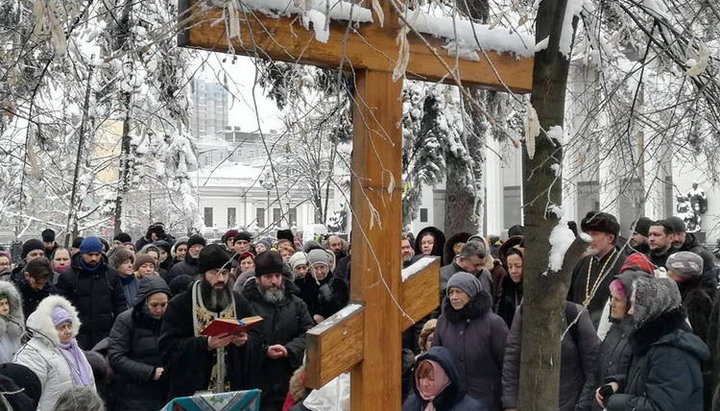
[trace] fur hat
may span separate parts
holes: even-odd
[[[451,288],[457,288],[461,290],[467,294],[471,299],[480,292],[482,287],[480,281],[473,275],[469,273],[465,272],[456,272],[448,281],[446,291],[447,289],[448,294]]]
[[[187,241],[187,245],[189,249],[190,248],[195,245],[201,245],[204,247],[207,245],[206,240],[201,236],[196,234],[191,236],[190,237]]]
[[[22,246],[22,252],[21,256],[24,260],[30,252],[36,250],[44,250],[43,242],[37,239],[30,239],[26,241],[25,241]]]
[[[119,232],[113,239],[114,241],[118,241],[123,244],[132,242],[132,239],[130,235],[126,233],[122,232]]]
[[[653,221],[646,217],[641,217],[635,222],[634,227],[634,232],[635,232],[645,237],[649,237],[649,229]]]
[[[271,250],[258,254],[255,260],[255,276],[261,276],[265,274],[282,274],[284,270],[284,263],[282,258],[278,252]]]
[[[294,236],[291,230],[289,229],[281,229],[277,231],[277,235],[276,236],[278,240],[282,239],[286,239],[292,243],[294,243]]]
[[[212,244],[203,248],[200,252],[198,260],[198,272],[202,275],[207,271],[215,269],[219,269],[224,267],[229,269],[230,267],[229,261],[230,261],[228,254],[224,247],[218,244]]]
[[[676,275],[684,279],[698,278],[702,275],[703,269],[703,260],[698,254],[687,251],[680,251],[669,256],[666,263],[666,267],[668,271],[672,270]]]
[[[581,228],[583,232],[595,231],[613,234],[616,238],[619,234],[620,226],[615,216],[608,213],[596,211],[590,211],[581,222]]]
[[[152,263],[155,267],[157,264],[154,258],[148,254],[142,253],[140,253],[135,256],[135,261],[133,267],[133,271],[136,271],[145,264],[148,263]],[[131,303],[133,302],[129,302],[127,303]]]
[[[288,262],[289,266],[294,270],[297,266],[302,265],[308,265],[307,255],[304,252],[298,251],[291,256]]]
[[[682,299],[677,284],[672,279],[667,278],[641,277],[633,282],[633,292],[634,298],[632,315],[636,328],[640,328],[644,324],[667,312],[675,310],[681,307],[682,303]]]
[[[113,247],[109,250],[107,254],[110,267],[117,269],[121,264],[129,260],[134,263],[135,257],[134,253],[123,245],[118,245]]]
[[[437,319],[429,319],[423,326],[419,336],[418,341],[419,348],[421,352],[425,352],[425,347],[430,334],[434,333],[436,329],[437,325]]]
[[[43,230],[41,234],[42,240],[44,242],[54,242],[56,238],[56,236],[55,231],[49,228],[44,230]]]

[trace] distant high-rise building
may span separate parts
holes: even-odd
[[[190,122],[192,136],[196,139],[200,139],[206,136],[216,136],[221,133],[228,124],[229,110],[228,94],[224,85],[216,81],[210,81],[200,78],[193,78],[192,83],[192,89],[193,107]]]

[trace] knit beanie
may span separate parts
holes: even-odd
[[[31,251],[38,250],[44,250],[43,242],[37,239],[28,239],[30,240],[25,241],[22,246],[22,252],[21,257],[24,259]]]
[[[703,260],[698,254],[687,251],[680,251],[669,256],[666,263],[666,267],[668,271],[672,270],[675,274],[684,279],[698,278],[702,275],[703,269]]]
[[[257,244],[263,244],[269,251],[272,247],[272,239],[268,238],[264,238],[257,242]]]
[[[148,263],[152,263],[154,267],[155,265],[156,267],[156,263],[154,258],[148,254],[142,253],[136,255],[135,260],[133,267],[133,271],[136,271],[145,264]]]
[[[68,311],[64,308],[60,306],[55,306],[52,311],[51,316],[52,322],[55,327],[66,322],[72,322],[72,319]]]
[[[43,243],[44,242],[54,242],[56,237],[55,231],[49,228],[42,231],[41,235]]]
[[[447,284],[447,290],[449,294],[450,288],[457,288],[461,290],[467,294],[471,299],[480,292],[481,288],[481,284],[479,280],[473,275],[469,273],[465,272],[458,272],[453,275],[449,280]]]
[[[205,239],[201,236],[196,234],[191,236],[190,237],[187,242],[188,249],[195,245],[202,245],[203,247],[207,245]]]
[[[667,312],[675,310],[681,307],[682,299],[676,282],[669,278],[641,277],[633,282],[633,291],[634,299],[632,316],[634,320],[636,328],[639,328],[644,324]]]
[[[322,263],[329,266],[328,258],[328,254],[326,253],[324,249],[313,249],[306,255],[308,265],[312,266],[317,263]]]
[[[234,242],[234,237],[238,234],[238,230],[231,229],[231,230],[226,231],[224,235],[221,238],[222,242],[224,243],[229,239],[233,239]]]
[[[682,233],[686,232],[686,226],[684,221],[680,218],[675,216],[671,216],[664,220],[666,228],[670,229],[670,232],[675,233]]]
[[[650,274],[654,274],[654,267],[643,253],[636,252],[629,255],[625,260],[619,271],[621,273],[628,270],[637,271],[642,271]]]
[[[103,245],[99,238],[95,236],[89,236],[84,239],[80,245],[79,250],[80,254],[95,253],[93,252],[100,253],[103,251]]]
[[[212,244],[203,248],[200,252],[198,260],[198,271],[201,275],[210,270],[224,268],[230,268],[228,253],[224,247],[218,244]]]
[[[646,217],[640,217],[635,224],[634,228],[634,232],[636,232],[645,237],[649,237],[649,229],[652,224],[652,220]]]
[[[242,240],[244,241],[251,242],[252,240],[252,236],[249,232],[245,231],[242,231],[237,233],[234,237],[234,241],[238,241]]]
[[[118,241],[123,244],[132,242],[131,236],[128,234],[123,232],[119,232],[113,239],[114,241]]]
[[[282,274],[284,266],[283,259],[277,251],[271,250],[258,254],[255,260],[255,276],[261,276],[265,274]]]
[[[615,216],[611,214],[597,211],[590,211],[581,222],[581,228],[583,232],[595,231],[612,234],[616,236],[619,234],[620,226]]]
[[[301,265],[308,265],[307,255],[303,252],[298,251],[291,256],[288,262],[288,263],[293,270],[298,266]]]
[[[318,242],[311,240],[306,242],[305,243],[303,249],[303,250],[306,254],[315,249],[323,249],[323,248]]]

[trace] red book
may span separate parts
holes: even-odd
[[[215,319],[200,331],[200,334],[206,336],[216,336],[222,334],[228,334],[237,335],[246,332],[264,320],[259,316],[253,316],[240,319],[241,320],[231,319]]]

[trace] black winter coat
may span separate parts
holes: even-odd
[[[311,316],[318,315],[327,318],[334,314],[347,305],[349,298],[349,292],[347,284],[342,280],[334,277],[332,273],[329,273],[326,278],[318,283],[309,272],[305,277],[296,279],[294,283],[299,289],[299,296],[306,304]]]
[[[208,349],[207,337],[194,335],[193,316],[192,286],[188,290],[171,299],[162,322],[159,344],[166,375],[170,382],[169,398],[192,395],[197,391],[203,391],[208,389],[212,367],[215,363],[215,352]],[[260,354],[260,339],[258,334],[251,329],[246,345],[239,347],[232,345],[226,346],[226,357],[227,373],[232,391],[257,388],[257,372]],[[247,300],[241,295],[234,293],[236,318],[242,318],[255,315],[255,313]]]
[[[261,364],[255,371],[260,377],[260,387],[263,392],[263,403],[278,403],[282,404],[288,391],[290,378],[293,372],[302,365],[305,348],[305,332],[315,325],[306,305],[297,295],[298,289],[291,281],[284,279],[283,284],[285,288],[285,299],[277,304],[272,304],[265,301],[260,292],[255,281],[248,281],[243,290],[243,295],[249,302],[255,312],[265,320],[256,328],[260,332],[262,345]],[[266,357],[267,347],[278,344],[283,345],[289,353],[287,357],[273,360]]]
[[[606,406],[609,411],[623,411],[627,410],[642,411],[703,411],[703,378],[701,370],[701,363],[709,358],[709,350],[698,336],[689,331],[682,310],[674,310],[651,320],[635,331],[630,338],[633,355],[629,369],[626,375],[611,377],[607,380],[620,383],[620,391],[607,399]]]
[[[40,290],[36,290],[29,286],[26,280],[21,276],[11,278],[11,280],[18,290],[22,299],[22,305],[25,318],[27,319],[31,313],[35,311],[39,303],[48,296],[53,294],[57,294],[57,291],[50,281],[46,283],[44,287]]]
[[[502,280],[498,298],[496,304],[495,312],[505,321],[508,327],[512,326],[513,319],[517,308],[522,303],[522,284],[515,283],[508,273]]]
[[[579,318],[575,325],[566,333],[561,343],[560,380],[560,397],[559,411],[574,411],[576,407],[586,381],[596,373],[598,351],[600,342],[586,310],[582,310]],[[503,391],[502,402],[504,408],[517,408],[520,368],[520,363],[522,320],[522,305],[516,312],[507,342],[503,367],[502,386]],[[566,324],[573,320],[583,307],[573,303],[566,302],[565,312]]]
[[[701,283],[702,279],[699,278],[695,280],[689,280],[677,283],[679,289],[682,297],[682,303],[685,310],[693,332],[701,338],[704,342],[708,343],[708,339],[710,324],[710,319],[717,293],[715,289],[704,287]]]
[[[96,271],[90,271],[81,266],[82,256],[79,252],[71,259],[71,268],[61,274],[56,287],[59,294],[67,298],[78,311],[81,326],[77,338],[78,345],[83,349],[90,350],[101,340],[108,337],[111,329],[117,316],[128,308],[124,293],[117,272],[107,264],[107,257],[103,256]]]
[[[192,258],[188,252],[185,257],[184,261],[179,262],[173,265],[168,272],[163,278],[168,284],[175,278],[183,274],[188,275],[194,279],[196,279],[199,274],[198,267],[198,259]]]
[[[108,358],[116,376],[116,381],[113,387],[115,402],[113,411],[152,411],[161,409],[166,402],[169,384],[165,374],[158,380],[153,379],[156,368],[163,366],[158,342],[160,334],[162,320],[152,318],[147,311],[146,305],[147,297],[153,294],[162,292],[170,296],[170,289],[159,276],[147,276],[140,280],[136,306],[119,315],[110,333]]]
[[[473,397],[487,404],[489,410],[500,410],[501,382],[503,361],[508,329],[504,321],[490,310],[492,304],[490,294],[481,290],[466,306],[459,310],[452,309],[448,298],[444,298],[442,313],[437,324],[433,339],[433,346],[441,346],[447,348],[457,359],[459,377],[468,393]]]
[[[598,387],[602,385],[605,380],[611,376],[626,374],[629,366],[632,354],[629,338],[634,329],[633,318],[628,316],[621,321],[611,320],[613,322],[600,346],[600,351],[598,361],[598,368],[597,372],[593,378],[586,381],[585,387],[578,408],[581,410],[588,410],[601,411],[602,409],[595,400],[595,392]]]
[[[431,360],[436,362],[442,367],[451,383],[433,400],[433,405],[437,411],[487,411],[488,409],[482,402],[466,394],[462,387],[462,382],[458,373],[456,365],[456,361],[451,352],[443,347],[431,347],[427,352],[423,354],[418,358],[417,363],[424,360]],[[422,399],[419,392],[413,370],[413,389],[412,393],[405,401],[402,408],[403,411],[424,411],[428,405],[428,401]]]
[[[601,319],[603,310],[610,296],[609,286],[617,274],[625,259],[621,254],[616,248],[614,253],[611,251],[600,260],[594,256],[587,256],[578,261],[573,271],[571,283],[568,294],[568,301],[582,305],[586,297],[586,292],[590,294],[594,285],[600,276],[604,275],[587,307],[592,322],[596,331]],[[588,283],[588,271],[592,261],[592,266]],[[605,271],[601,273],[602,266],[605,266]]]

